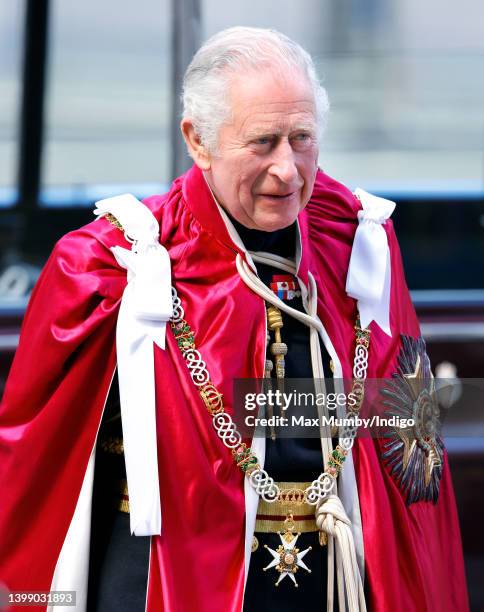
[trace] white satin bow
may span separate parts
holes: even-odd
[[[130,522],[131,532],[138,536],[161,534],[161,516],[157,453],[154,366],[154,344],[165,349],[166,324],[172,315],[171,282],[170,260],[167,252],[158,241],[159,231],[158,222],[147,207],[129,193],[97,202],[95,214],[101,216],[111,213],[122,226],[128,241],[132,243],[131,251],[118,246],[111,249],[118,263],[127,270],[128,282],[123,294],[117,322],[116,339],[117,357],[124,449],[130,504]]]
[[[391,276],[391,267],[390,254],[386,232],[382,225],[391,215],[395,207],[395,203],[368,193],[358,187],[354,193],[362,205],[362,210],[358,212],[358,218],[359,224],[355,234],[346,283],[346,293],[358,301],[361,326],[365,328],[374,320],[387,335],[391,336],[389,319]]]

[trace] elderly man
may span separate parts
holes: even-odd
[[[342,427],[337,435],[323,425],[318,438],[243,437],[234,414],[234,379],[291,378],[333,378],[335,390],[344,378],[353,380],[353,390],[361,400],[366,378],[388,378],[387,394],[394,411],[420,410],[421,394],[431,383],[431,371],[404,279],[398,247],[389,217],[394,204],[358,190],[356,195],[318,169],[318,146],[329,107],[309,56],[300,46],[276,31],[235,27],[210,38],[195,55],[185,75],[181,129],[195,165],[175,181],[169,193],[139,202],[129,195],[97,202],[97,221],[64,237],[55,248],[32,295],[0,415],[1,434],[0,579],[9,590],[76,591],[78,610],[206,611],[211,612],[312,609],[465,611],[467,602],[457,517],[445,451],[437,434],[355,439],[355,429]],[[345,407],[354,418],[362,402]],[[118,481],[127,477],[127,487],[117,490]]]

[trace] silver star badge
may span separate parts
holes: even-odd
[[[296,587],[298,586],[295,576],[299,566],[311,574],[311,570],[307,566],[302,559],[312,548],[311,546],[302,551],[295,547],[300,533],[293,534],[294,524],[292,515],[289,515],[285,521],[286,529],[285,533],[277,532],[281,540],[281,544],[275,551],[266,545],[265,548],[272,554],[273,560],[264,568],[264,571],[274,567],[280,574],[279,578],[275,584],[277,586],[286,576],[290,577]]]

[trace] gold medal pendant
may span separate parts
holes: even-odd
[[[290,577],[296,587],[298,586],[295,575],[299,567],[301,567],[311,574],[311,571],[301,559],[313,548],[310,546],[302,552],[295,546],[300,533],[294,534],[295,525],[292,514],[288,514],[284,522],[286,531],[277,533],[281,539],[281,545],[275,550],[271,549],[266,544],[265,547],[273,556],[273,560],[264,568],[264,571],[274,567],[280,574],[279,578],[275,584],[277,587],[286,575]]]

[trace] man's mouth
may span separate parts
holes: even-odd
[[[293,192],[282,193],[284,194],[268,193],[264,193],[260,195],[264,197],[276,199],[283,199],[288,198],[296,193],[296,191],[291,191]]]

